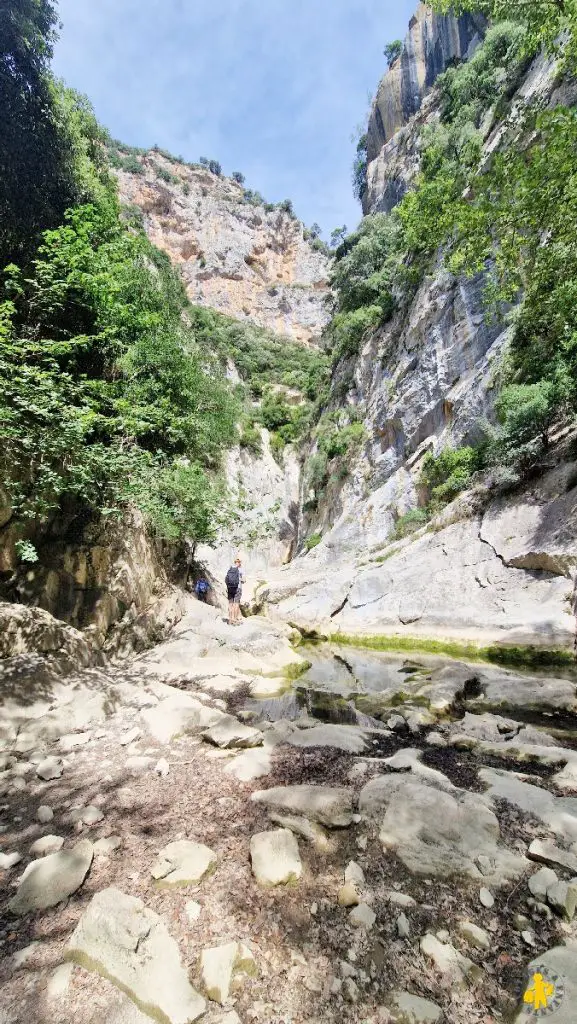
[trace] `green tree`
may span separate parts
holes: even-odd
[[[506,20],[522,22],[528,29],[526,44],[527,52],[533,53],[542,47],[551,50],[557,49],[564,29],[569,28],[573,37],[566,53],[573,62],[576,54],[573,29],[577,15],[577,7],[576,0],[432,0],[433,7],[443,13],[453,12],[459,14],[466,11],[475,11],[483,13],[494,22]]]
[[[387,61],[388,66],[391,67],[400,56],[403,48],[403,40],[397,39],[386,45],[384,49],[384,55]]]

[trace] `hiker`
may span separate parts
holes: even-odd
[[[240,603],[242,595],[242,585],[245,580],[241,567],[241,562],[240,558],[236,558],[226,574],[225,583],[227,589],[229,608],[229,615],[228,622],[232,625],[241,625]]]
[[[196,582],[194,590],[198,600],[205,603],[207,602],[207,597],[210,586],[207,580],[203,576]]]

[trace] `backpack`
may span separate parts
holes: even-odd
[[[208,590],[209,586],[206,580],[202,579],[197,582],[196,589],[197,593],[201,594],[205,594]]]
[[[226,575],[225,584],[229,593],[236,593],[240,582],[240,571],[237,567],[233,566],[229,568],[229,569]]]

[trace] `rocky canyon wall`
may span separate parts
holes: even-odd
[[[117,172],[121,201],[142,211],[144,227],[151,241],[168,255],[181,272],[191,302],[209,307],[238,320],[251,322],[302,343],[316,343],[328,318],[325,301],[328,291],[328,258],[304,239],[302,223],[281,209],[268,210],[244,201],[244,188],[232,179],[213,174],[208,170],[170,161],[155,150],[139,158],[141,173]],[[170,177],[167,182],[158,174]]]

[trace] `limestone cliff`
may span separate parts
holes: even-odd
[[[379,85],[372,107],[367,130],[367,189],[363,202],[364,212],[388,211],[402,198],[418,164],[414,129],[403,133],[402,128],[421,110],[424,99],[430,92],[437,78],[450,64],[468,58],[480,41],[486,25],[484,18],[478,14],[464,14],[458,17],[436,14],[427,3],[420,3],[411,21],[400,56],[395,60]],[[427,107],[424,117],[431,112]]]
[[[170,161],[155,150],[139,158],[140,174],[117,170],[122,202],[141,210],[146,232],[153,243],[168,254],[181,271],[190,300],[240,320],[250,321],[299,342],[310,343],[318,340],[328,316],[324,300],[328,292],[328,257],[321,251],[315,250],[304,237],[302,223],[280,208],[269,209],[244,201],[244,188],[234,180],[211,173],[208,169]]]

